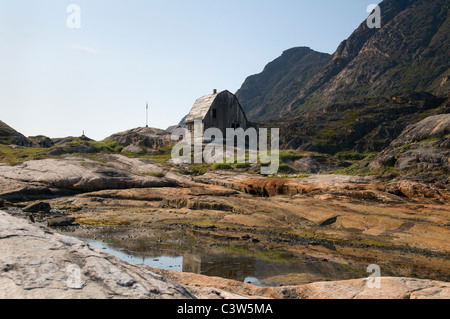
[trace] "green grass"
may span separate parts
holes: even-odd
[[[47,150],[39,148],[23,148],[21,147],[15,148],[5,145],[0,145],[0,162],[5,163],[11,165],[16,165],[21,163],[25,161],[34,160],[45,158]]]
[[[93,141],[87,141],[81,138],[68,138],[65,143],[59,144],[50,148],[26,147],[12,147],[8,145],[0,145],[0,162],[12,165],[16,165],[26,161],[57,157],[55,156],[47,155],[50,151],[59,149],[69,154],[78,154],[76,148],[81,145],[86,146],[87,152],[89,154],[113,154],[120,153],[123,148],[123,146],[114,141],[103,141],[99,142]],[[103,162],[103,160],[93,155],[92,155],[87,158],[97,161]]]
[[[122,145],[115,141],[106,141],[94,142],[88,141],[86,144],[92,148],[92,153],[120,153],[123,149],[124,148]]]
[[[366,176],[371,175],[382,175],[388,173],[398,175],[400,175],[400,173],[396,168],[392,167],[386,167],[381,169],[377,169],[375,170],[368,167],[365,167],[361,168],[359,163],[355,163],[355,164],[347,168],[331,172],[329,174],[344,175]]]
[[[368,152],[366,153],[362,153],[355,151],[342,151],[337,153],[336,152],[335,157],[336,157],[343,160],[356,161],[360,161],[365,159],[377,153]]]
[[[232,168],[233,167],[229,164],[223,163],[215,163],[210,167],[214,170],[231,170]]]
[[[282,163],[284,164],[280,164],[279,167],[278,172],[281,173],[293,173],[294,171],[289,165]]]
[[[193,164],[191,165],[190,166],[190,170],[194,176],[204,175],[206,173],[211,170],[211,165],[207,164]]]
[[[161,178],[165,177],[165,173],[163,172],[152,172],[150,173],[146,173],[145,175],[154,177]]]
[[[234,164],[234,167],[237,169],[243,169],[251,167],[252,166],[248,163],[236,163],[238,164]]]
[[[171,160],[172,156],[172,151],[173,147],[169,146],[170,147],[166,147],[160,148],[156,154],[139,154],[127,152],[121,154],[131,158],[142,158],[151,159],[165,167],[170,167],[169,160]]]
[[[303,155],[299,152],[295,150],[280,150],[279,153],[280,162],[285,163],[288,161],[294,161],[305,157]]]

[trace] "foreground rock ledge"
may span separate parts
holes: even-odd
[[[302,286],[273,288],[259,288],[252,285],[219,278],[212,278],[199,275],[168,271],[130,264],[76,239],[58,234],[47,228],[32,224],[25,220],[13,217],[0,211],[0,298],[14,299],[18,298],[61,299],[85,299],[89,298],[100,299],[120,298],[137,299],[166,299],[221,298],[225,299],[250,298],[316,298],[324,299],[381,298],[428,298],[432,299],[441,298],[450,299],[450,283],[402,278],[382,278],[382,289],[368,289],[365,279],[337,282],[316,283]]]

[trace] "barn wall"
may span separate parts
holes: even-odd
[[[225,134],[227,128],[233,128],[233,124],[237,124],[241,127],[246,130],[248,126],[247,120],[243,111],[242,110],[236,97],[227,91],[226,91],[219,94],[216,98],[210,109],[205,117],[204,122],[204,130],[211,128],[218,128]],[[216,111],[216,118],[213,117],[214,113],[214,108]]]

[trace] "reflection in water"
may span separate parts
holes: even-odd
[[[139,265],[143,265],[156,268],[179,271],[183,271],[183,257],[160,256],[156,258],[143,255],[144,256],[136,256],[136,254],[133,255],[128,253],[123,250],[113,248],[112,246],[102,241],[91,239],[84,239],[88,244],[98,249],[100,249],[125,261],[134,264]]]
[[[323,278],[328,278],[334,280],[350,279],[355,278],[355,272],[343,267],[341,264],[321,261],[311,257],[307,256],[293,258],[288,262],[278,262],[265,260],[253,257],[221,253],[209,254],[182,253],[182,256],[167,256],[162,252],[158,252],[162,255],[149,254],[149,251],[140,253],[116,248],[102,241],[91,239],[83,239],[90,245],[133,264],[150,266],[155,268],[200,274],[208,276],[220,277],[238,281],[251,283],[258,286],[272,286],[277,285],[277,281],[268,283],[268,278],[293,274],[303,274]]]

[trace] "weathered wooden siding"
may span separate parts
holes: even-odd
[[[248,124],[247,119],[236,97],[228,91],[224,91],[219,94],[214,101],[204,119],[204,130],[211,128],[218,128],[225,134],[227,128],[232,128],[241,127],[247,130]],[[216,116],[214,119],[214,112]]]

